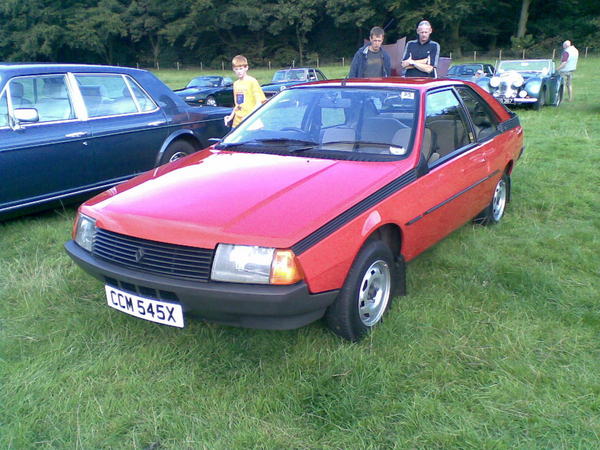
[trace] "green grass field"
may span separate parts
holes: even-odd
[[[468,224],[408,265],[408,296],[397,298],[384,323],[362,343],[353,344],[340,340],[319,322],[298,330],[281,332],[241,329],[193,321],[184,330],[163,327],[122,314],[106,307],[103,286],[76,267],[61,247],[70,237],[74,208],[51,212],[0,223],[0,448],[175,448],[449,448],[597,448],[600,444],[600,150],[600,60],[582,60],[575,77],[575,102],[537,112],[518,109],[526,133],[527,151],[513,173],[513,200],[501,225],[488,228]],[[173,88],[182,87],[196,72],[157,72]],[[348,68],[324,67],[327,77],[344,76]],[[259,69],[253,73],[264,83],[271,75]]]

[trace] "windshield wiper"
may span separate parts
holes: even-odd
[[[321,147],[326,146],[330,144],[344,144],[353,145],[356,147],[364,145],[387,146],[394,146],[393,144],[380,142],[366,141],[360,141],[346,140],[344,141],[331,141],[325,142],[321,144]]]
[[[297,145],[301,145],[306,146],[297,149],[293,149],[289,151],[301,151],[316,147],[319,143],[312,141],[308,140],[285,138],[262,138],[260,139],[254,139],[247,141],[232,143],[222,143],[216,148],[220,148],[224,149],[246,145],[261,144],[261,143],[268,144],[272,144]]]

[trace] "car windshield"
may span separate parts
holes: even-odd
[[[482,65],[478,64],[468,64],[470,65],[465,65],[453,66],[449,69],[448,74],[451,75],[473,75],[479,70],[483,69]]]
[[[216,87],[220,86],[221,82],[221,77],[199,77],[193,79],[188,83],[187,87]]]
[[[528,72],[538,72],[546,74],[550,73],[551,69],[552,62],[547,60],[524,60],[522,61],[503,61],[499,63],[497,71],[498,74],[509,71]]]
[[[233,147],[250,151],[286,152],[310,151],[315,156],[338,157],[345,159],[357,154],[384,155],[388,157],[404,157],[409,153],[412,143],[418,100],[417,90],[398,88],[328,87],[297,88],[284,90],[249,117],[222,141],[219,148],[224,149]]]
[[[307,80],[305,71],[297,69],[291,69],[289,70],[284,70],[276,72],[273,77],[272,82],[277,82],[298,81],[305,81]]]

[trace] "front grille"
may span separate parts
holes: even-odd
[[[165,243],[137,238],[108,231],[101,229],[97,229],[93,243],[92,253],[98,257],[116,264],[145,272],[178,279],[208,282],[213,256],[213,250]]]

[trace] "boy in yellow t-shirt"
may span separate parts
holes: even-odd
[[[239,79],[234,82],[233,88],[234,94],[234,108],[231,114],[224,117],[225,125],[227,125],[233,120],[232,127],[237,127],[241,121],[257,107],[266,101],[266,97],[256,79],[247,74],[248,70],[248,63],[246,57],[238,55],[233,58],[232,63],[233,70]]]

